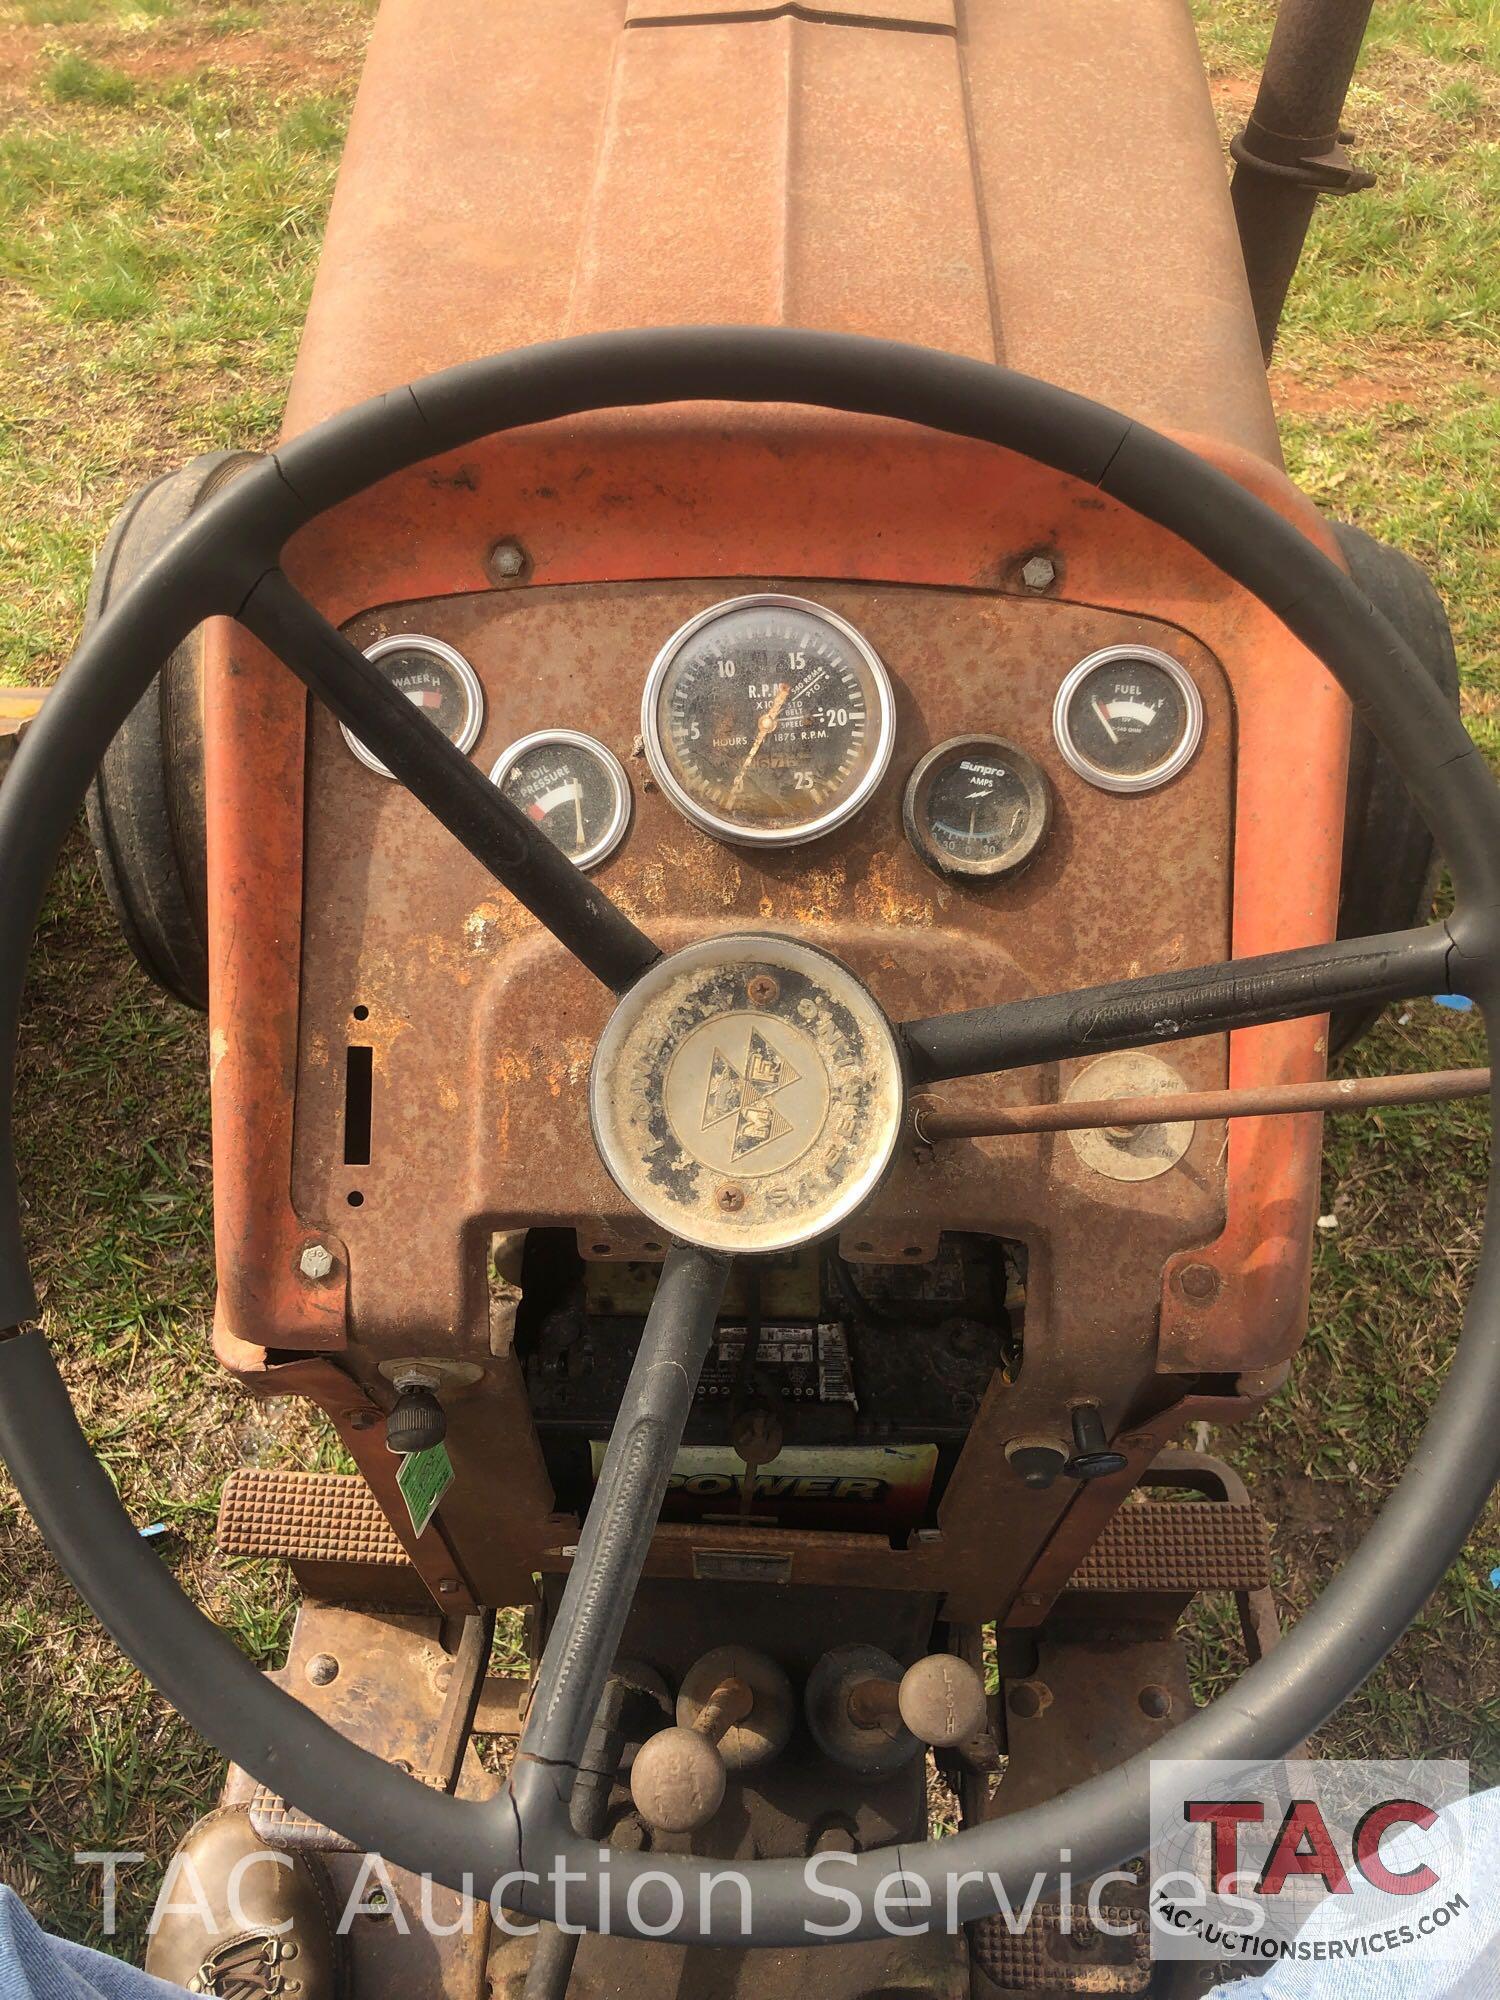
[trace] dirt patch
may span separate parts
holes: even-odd
[[[366,9],[357,6],[288,10],[283,26],[218,34],[191,20],[151,25],[147,32],[123,31],[117,19],[37,27],[16,21],[0,21],[0,108],[10,109],[15,101],[35,93],[40,64],[64,48],[119,71],[147,89],[190,80],[205,73],[242,76],[275,94],[342,89],[356,80],[369,25]]]
[[[230,35],[199,37],[110,49],[110,62],[140,83],[159,84],[188,80],[206,72],[243,74],[276,90],[333,88],[351,80],[353,51],[309,45],[302,38],[288,39],[257,31]]]
[[[1453,389],[1467,385],[1482,393],[1500,394],[1500,375],[1471,365],[1460,359],[1447,360],[1427,349],[1367,355],[1358,368],[1335,374],[1276,363],[1271,372],[1272,395],[1279,411],[1290,416],[1348,416],[1398,403],[1421,407],[1446,399]]]
[[[30,94],[38,55],[43,39],[40,31],[17,24],[0,23],[0,131],[9,123],[17,105]]]
[[[1214,75],[1211,79],[1211,94],[1216,107],[1223,112],[1236,112],[1242,120],[1253,107],[1259,84],[1258,72],[1248,72]]]

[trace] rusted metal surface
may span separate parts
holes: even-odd
[[[479,761],[542,718],[583,723],[624,755],[639,789],[632,834],[599,878],[669,948],[745,924],[791,930],[846,962],[893,1017],[1071,983],[1081,955],[1097,967],[1201,962],[1225,954],[1233,718],[1212,660],[1167,629],[1026,598],[824,587],[821,597],[870,635],[896,677],[900,755],[881,793],[820,860],[728,850],[692,828],[643,782],[633,743],[639,682],[630,672],[714,585],[636,586],[589,593],[536,590],[497,601],[492,595],[403,604],[399,622],[448,640],[473,661],[491,694]],[[586,1255],[601,1238],[649,1256],[653,1237],[610,1184],[590,1143],[586,1079],[605,1004],[559,950],[452,849],[414,804],[351,759],[329,717],[313,715],[307,865],[327,915],[303,975],[299,1124],[293,1185],[297,1211],[319,1228],[337,1219],[358,1271],[352,1366],[443,1346],[484,1368],[482,1382],[451,1405],[449,1445],[459,1477],[443,1518],[480,1580],[495,1540],[485,1485],[497,1371],[482,1313],[483,1231],[580,1222]],[[1123,1192],[1054,1147],[1036,1146],[1027,1160],[898,1161],[877,1202],[844,1237],[850,1255],[933,1245],[940,1228],[1002,1232],[1032,1245],[1031,1351],[1018,1385],[989,1399],[979,1423],[1006,1427],[1061,1422],[1081,1367],[1102,1384],[1116,1422],[1151,1371],[1157,1273],[1165,1256],[1218,1230],[1222,1137],[1204,1127],[1185,1166],[1135,1202],[1123,1260],[1112,1270],[1086,1250],[1120,1215]],[[900,835],[899,793],[907,763],[967,722],[982,675],[1002,686],[1005,729],[1041,759],[1059,796],[1055,834],[1023,879],[987,892],[945,888],[926,871]],[[1135,801],[1106,800],[1068,771],[1050,745],[1050,704],[1060,672],[1095,645],[1132,638],[1177,648],[1203,687],[1210,717],[1203,752],[1179,785]],[[351,1039],[374,1049],[374,1142],[366,1165],[342,1161],[344,1050]],[[1117,864],[1125,840],[1163,870],[1172,894],[1117,896]],[[1173,1050],[1174,1067],[1190,1085],[1223,1080],[1223,1041],[1215,1038]],[[1065,1085],[1071,1064],[1055,1080],[1023,1075],[1010,1087],[1029,1094]],[[990,1541],[989,1503],[975,1496],[971,1536]],[[379,616],[355,622],[362,640],[397,621]],[[1037,1511],[1039,1541],[1062,1494]],[[1056,907],[1070,911],[1066,930],[1046,921]]]
[[[306,536],[296,556],[336,617],[376,598],[402,599],[486,586],[482,559],[493,542],[493,520],[547,518],[527,540],[538,551],[532,590],[489,600],[507,616],[553,580],[565,582],[619,566],[629,572],[660,563],[665,550],[697,569],[699,555],[774,551],[779,566],[758,573],[802,576],[813,544],[830,552],[832,567],[847,574],[872,567],[963,582],[1009,572],[1014,560],[992,552],[1021,548],[1036,518],[1055,518],[1071,591],[1138,617],[1148,604],[1191,623],[1231,665],[1239,696],[1234,937],[1247,950],[1266,950],[1327,934],[1335,886],[1336,842],[1330,859],[1324,830],[1337,823],[1346,710],[1336,693],[1271,619],[1213,580],[1212,571],[1117,508],[1009,457],[886,432],[880,439],[848,435],[830,420],[781,436],[770,455],[764,434],[719,439],[711,478],[690,437],[593,438],[587,451],[589,504],[580,512],[577,480],[563,468],[580,464],[578,439],[546,450],[534,439],[523,472],[513,447],[492,446],[448,464],[409,476]],[[1184,1371],[1196,1369],[1206,1341],[1215,1341],[1229,1368],[1265,1366],[1296,1345],[1306,1239],[1291,1226],[1300,1203],[1309,1229],[1316,1192],[1316,1120],[1241,1121],[1229,1145],[1230,1234],[1211,1252],[1225,1267],[1214,1310],[1194,1306]],[[994,1568],[992,1528],[996,1505],[1010,1509],[1015,1491],[994,1454],[1016,1425],[1029,1430],[1024,1411],[995,1402],[974,1441],[990,1472],[964,1507],[950,1494],[954,1525],[944,1522],[949,1564],[998,1604],[1019,1580]],[[1254,1083],[1308,1075],[1319,1061],[1319,1023],[1295,1023],[1233,1039],[1230,1078],[1239,1059]],[[522,1480],[498,1524],[481,1491],[462,1480],[444,1510],[472,1508],[473,1534],[495,1547],[497,1525],[516,1534],[515,1580],[545,1529],[548,1500],[539,1472],[532,1501]],[[468,1275],[469,1292],[454,1275],[418,1303],[426,1319],[469,1326],[455,1350],[464,1354],[485,1344],[479,1264],[463,1264],[456,1241],[449,1253]],[[833,885],[856,913],[868,889],[846,863],[816,872],[803,895],[787,885],[791,917],[812,915],[814,898]],[[927,926],[910,923],[914,908],[890,897],[888,878],[870,912],[890,922],[890,955],[909,961]],[[1074,1373],[1090,1377],[1121,1362],[1111,1313],[1097,1324],[1097,1363],[1086,1353],[1073,1357]],[[555,1117],[568,1074],[553,1075],[544,1051],[528,1082],[537,1103]],[[274,976],[241,1003],[276,1017],[299,1002],[277,987]],[[1259,747],[1296,763],[1297,788],[1288,792],[1267,780]],[[788,502],[769,518],[753,505],[772,464]],[[487,1387],[454,1405],[480,1422],[474,1448],[488,1450],[495,1427],[482,1424]],[[330,1145],[337,1130],[337,1076],[330,1060],[320,1120]],[[932,1552],[887,1551],[892,1573],[929,1574]],[[655,904],[637,907],[643,917],[666,900],[672,864],[666,856],[659,872],[641,877]],[[514,985],[548,969],[523,946],[507,954]],[[1253,1200],[1240,1235],[1254,1256],[1234,1245],[1236,1172]],[[1289,837],[1309,856],[1301,882],[1289,884],[1281,858]],[[453,983],[475,978],[468,950],[448,952]],[[570,1028],[559,991],[547,986],[551,1020],[566,1038]],[[1265,1252],[1260,1208],[1274,1217],[1284,1242]],[[1074,607],[1027,599],[1035,614],[1085,617]],[[575,1030],[578,1064],[585,1063],[597,1021]],[[497,686],[514,685],[508,649],[496,654]],[[387,819],[404,808],[392,791],[380,793],[379,813]],[[520,1413],[506,1420],[507,1435],[529,1438],[529,1420]],[[920,869],[925,907],[945,891]],[[386,1354],[403,1345],[405,1330],[396,1325],[381,1343]],[[221,1183],[220,1201],[232,1213],[243,1191]],[[1106,970],[1090,940],[1084,977]],[[287,704],[300,723],[303,705],[285,676]],[[237,1283],[233,1255],[221,1258],[221,1282]],[[260,813],[277,810],[275,790],[255,802]],[[527,497],[504,494],[512,477],[524,483]],[[1120,972],[1147,968],[1125,958],[1109,963]],[[1082,796],[1080,810],[1096,811],[1103,795]],[[725,870],[738,864],[722,850],[712,858]],[[1149,843],[1164,865],[1171,859],[1158,838]],[[421,1194],[421,1174],[414,1170],[404,1186]],[[622,510],[609,497],[626,491],[633,504]],[[322,947],[309,963],[309,978],[318,978]],[[573,508],[562,505],[560,487],[572,485]],[[372,877],[361,874],[354,886],[361,900]],[[610,866],[629,866],[634,842]],[[585,515],[602,504],[601,517],[591,530]],[[674,843],[688,835],[672,815]],[[412,977],[425,980],[429,967],[412,965]],[[1295,512],[1288,489],[1271,488]],[[445,851],[435,859],[439,871],[451,868]],[[259,1184],[275,1188],[274,1165]],[[903,522],[899,539],[888,533],[894,519]],[[1289,1212],[1287,1187],[1301,1190]],[[859,840],[868,816],[848,836]],[[1050,1399],[1060,1421],[1062,1397]],[[1218,945],[1192,955],[1212,957]]]
[[[625,0],[625,23],[629,28],[653,25],[687,25],[793,14],[810,21],[832,25],[869,26],[877,23],[892,28],[955,32],[957,27],[957,0]]]
[[[1373,176],[1353,168],[1344,146],[1350,136],[1341,129],[1344,104],[1371,12],[1373,0],[1280,0],[1266,63],[1251,116],[1231,147],[1236,162],[1232,198],[1262,349],[1269,360],[1281,314],[1319,194],[1353,193],[1372,185]]]
[[[967,8],[956,35],[951,0],[889,0],[813,7],[699,6],[686,24],[675,0],[649,8],[675,25],[625,27],[625,0],[450,0],[437,14],[421,0],[385,0],[372,36],[288,412],[291,430],[427,371],[509,346],[607,327],[722,321],[839,327],[997,359],[1166,425],[1280,457],[1211,106],[1187,0],[1019,0]]]
[[[267,1397],[301,1395],[321,1407],[359,1470],[358,1476],[240,1471],[232,1494],[246,1503],[244,1514],[235,1509],[227,1524],[235,1533],[254,1540],[263,1553],[272,1553],[270,1524],[257,1518],[262,1496],[273,1496],[273,1511],[284,1518],[285,1543],[279,1551],[290,1563],[304,1563],[309,1588],[325,1585],[340,1598],[403,1602],[409,1594],[394,1568],[359,1559],[371,1544],[363,1529],[365,1506],[322,1483],[335,1476],[366,1486],[412,1566],[421,1591],[446,1614],[465,1614],[477,1608],[473,1591],[449,1544],[440,1511],[418,1537],[396,1481],[400,1461],[385,1447],[382,1408],[332,1362],[316,1358],[268,1365],[264,1351],[225,1341],[216,1329],[216,1349],[222,1362],[250,1393]],[[286,1507],[272,1482],[309,1481],[312,1506]],[[353,1527],[348,1559],[327,1555],[339,1527]],[[529,1578],[518,1581],[513,1603],[529,1601]],[[339,1494],[327,1504],[328,1520],[320,1518],[320,1496]]]
[[[489,1614],[460,1619],[355,1606],[310,1598],[300,1604],[286,1663],[270,1677],[346,1737],[400,1764],[435,1789],[452,1791],[458,1784],[469,1739],[470,1726],[488,1658],[493,1621]],[[232,1767],[226,1798],[247,1805],[259,1836],[275,1848],[348,1849],[343,1837],[307,1818],[267,1788]]]
[[[975,1974],[972,2000],[985,2000],[993,1990],[1002,1995],[1068,1993],[1097,1995],[1147,1993],[1152,1977],[1149,1933],[1140,1922],[1140,1908],[1099,1898],[1099,1909],[1108,1931],[1095,1927],[1086,1902],[1073,1903],[1065,1912],[1060,1904],[1038,1903],[1024,1929],[1012,1929],[998,1915],[968,1927]]]
[[[1181,1],[972,11],[967,40],[790,18],[622,31],[617,2],[445,8],[388,0],[378,23],[288,418],[290,429],[423,370],[527,339],[617,319],[790,318],[991,352],[1163,422],[1197,425],[1214,460],[1325,540],[1314,515],[1280,478],[1221,183],[1193,177],[1216,143]],[[701,841],[639,785],[637,831],[600,877],[669,943],[747,919],[834,932],[880,994],[922,988],[929,1008],[1020,991],[1023,974],[1068,984],[1327,937],[1335,901],[1347,706],[1280,626],[1175,542],[1087,489],[1009,455],[876,422],[806,413],[690,409],[601,416],[475,447],[397,478],[306,533],[289,554],[294,573],[336,620],[429,598],[470,619],[494,717],[519,711],[531,683],[557,703],[586,683],[592,708],[625,750],[642,602],[708,603],[670,580],[768,579],[851,606],[863,579],[882,619],[921,597],[901,645],[909,744],[1010,711],[1013,678],[1040,707],[1042,670],[1012,618],[1072,620],[1080,633],[1173,630],[1166,643],[1224,663],[1214,743],[1238,749],[1206,827],[1171,813],[1217,752],[1129,821],[1149,862],[1135,931],[1035,896],[1036,873],[983,897],[937,884],[906,850],[885,802],[819,849],[768,866]],[[221,1351],[254,1388],[287,1381],[276,1352],[338,1346],[344,1404],[385,1405],[378,1363],[437,1349],[484,1370],[451,1406],[449,1444],[461,1472],[439,1524],[482,1599],[515,1602],[573,1535],[556,1517],[508,1337],[489,1330],[483,1239],[519,1188],[526,1216],[562,1208],[542,1169],[565,1166],[590,1256],[643,1251],[572,1120],[599,1015],[504,897],[474,882],[391,787],[340,824],[323,802],[352,762],[313,717],[311,817],[304,845],[305,701],[293,680],[237,639],[209,667],[210,803],[216,971],[214,1040]],[[798,1573],[952,1590],[976,1617],[1005,1607],[1064,1511],[1102,1526],[1107,1495],[1026,1494],[1003,1460],[1008,1436],[1061,1425],[1077,1391],[1102,1392],[1111,1429],[1160,1396],[1152,1373],[1265,1371],[1297,1345],[1316,1183],[1317,1119],[1237,1121],[1222,1170],[1215,1134],[1128,1219],[1132,1267],[1074,1293],[1076,1334],[1057,1339],[1056,1275],[1098,1260],[1083,1220],[1117,1213],[1068,1189],[1033,1265],[1028,1366],[987,1398],[929,1544],[846,1553],[799,1537]],[[411,1116],[388,1130],[377,1231],[371,1189],[340,1180],[337,1052],[352,1039],[355,974],[381,979],[389,1007],[366,1023]],[[722,147],[742,163],[727,192],[701,144],[691,162],[718,190],[706,206],[649,151],[645,183],[630,118],[702,120],[722,37],[767,37],[749,61],[763,88],[733,93]],[[938,1225],[980,1210],[968,1163],[904,1162],[869,1256],[931,1255]],[[1061,775],[1052,867],[1079,881],[1114,861],[1113,803]],[[1316,1075],[1323,1053],[1315,1021],[1232,1037],[1227,1081],[1253,1087]],[[335,1226],[336,1287],[311,1305],[292,1275],[301,1244]],[[1079,151],[1132,161],[1120,198],[1098,174],[1078,204]],[[1173,1053],[1194,1087],[1226,1081],[1217,1042]],[[1214,1269],[1209,1302],[1160,1284],[1162,1259]],[[493,593],[487,561],[499,538],[525,549],[522,580]],[[1070,206],[1042,219],[1041,123]],[[1111,39],[1154,80],[1134,92],[1096,54]],[[345,1437],[399,1510],[375,1433]],[[541,672],[520,642],[567,601]],[[1021,571],[1045,543],[1056,595],[1026,593]],[[752,197],[780,145],[782,204],[763,214]],[[646,216],[648,242],[610,233],[625,202]],[[1194,305],[1162,340],[1162,300],[1176,285]],[[913,120],[867,116],[871,92],[913,106]],[[694,1547],[663,1536],[656,1561],[690,1570]],[[1151,1434],[1152,1451],[1185,1419],[1179,1402]]]
[[[962,1139],[1090,1129],[1155,1125],[1168,1116],[1172,1122],[1214,1120],[1308,1112],[1322,1113],[1432,1103],[1490,1094],[1492,1073],[1488,1068],[1332,1079],[1246,1090],[1131,1097],[950,1112],[937,1103],[917,1103],[912,1118],[917,1140],[928,1145]]]

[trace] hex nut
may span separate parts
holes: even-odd
[[[1197,1304],[1210,1304],[1217,1298],[1222,1282],[1220,1275],[1213,1266],[1202,1262],[1191,1262],[1182,1267],[1178,1275],[1178,1288],[1182,1295]]]
[[[1057,577],[1056,565],[1049,556],[1037,554],[1027,559],[1020,571],[1022,583],[1029,590],[1039,593],[1051,588]]]
[[[324,1282],[332,1275],[334,1268],[334,1258],[328,1248],[320,1243],[313,1243],[304,1248],[299,1259],[299,1270],[302,1276],[312,1282]]]
[[[494,580],[513,581],[525,575],[529,567],[529,559],[526,551],[520,542],[512,538],[506,538],[499,541],[491,548],[487,561],[487,567]]]

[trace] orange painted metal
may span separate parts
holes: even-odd
[[[386,1],[376,27],[289,408],[289,431],[430,369],[537,338],[605,326],[723,319],[837,326],[993,357],[1091,393],[1176,432],[1334,551],[1317,513],[1285,482],[1186,0],[1019,0],[909,29],[746,6],[730,20],[625,25],[624,0]],[[864,582],[1018,593],[1021,563],[1038,547],[1053,553],[1063,600],[1175,624],[1221,662],[1235,702],[1233,948],[1247,955],[1331,936],[1337,897],[1348,704],[1274,618],[1174,540],[1088,488],[1005,453],[887,423],[811,411],[693,407],[596,415],[482,443],[393,479],[304,532],[287,555],[290,571],[336,622],[383,605],[492,589],[484,558],[500,537],[518,537],[531,559],[524,589],[681,578]],[[298,682],[223,628],[211,635],[207,675],[213,1055],[221,1353],[250,1385],[271,1393],[314,1364],[375,1393],[359,1332],[361,1271],[310,1294],[295,1268],[308,1231],[291,1202],[303,954],[318,952],[318,883],[303,884],[306,702]],[[1238,1121],[1226,1138],[1224,1230],[1168,1264],[1155,1366],[1167,1374],[1239,1376],[1246,1395],[1264,1393],[1302,1333],[1321,1132],[1313,1116]],[[1033,1419],[1024,1374],[988,1398],[941,1508],[941,1542],[916,1550],[869,1549],[855,1568],[867,1582],[945,1590],[966,1618],[993,1615],[1016,1595],[1034,1550],[1084,1506],[1003,1486],[1015,1547],[997,1557],[993,1532],[1003,1439]],[[510,1354],[491,1356],[511,1461],[454,1546],[481,1597],[518,1602],[532,1568],[563,1541]],[[1231,1036],[1227,1080],[1238,1089],[1304,1080],[1323,1071],[1324,1025],[1313,1020]],[[1218,1296],[1194,1304],[1173,1280],[1185,1261],[1215,1266]],[[1078,985],[1154,969],[1090,959],[1076,966]],[[849,1578],[844,1556],[807,1547],[818,1578]],[[460,1291],[452,1307],[469,1341],[480,1302]],[[496,1436],[482,1397],[459,1423]],[[1153,1424],[1166,1436],[1190,1408],[1180,1401]]]

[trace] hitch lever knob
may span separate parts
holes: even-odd
[[[631,1773],[631,1798],[644,1821],[658,1832],[687,1833],[709,1822],[725,1797],[728,1768],[747,1769],[767,1760],[785,1746],[795,1716],[792,1691],[784,1671],[766,1655],[741,1647],[721,1647],[700,1658],[684,1677],[677,1701],[677,1724],[650,1737],[635,1755]]]

